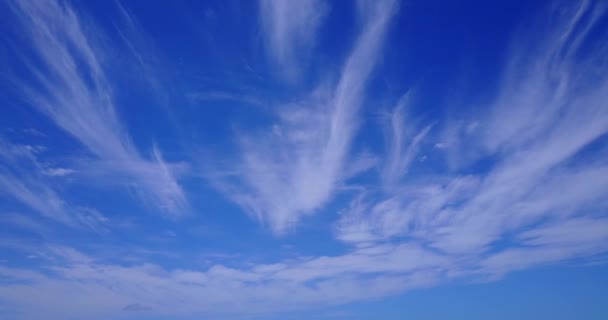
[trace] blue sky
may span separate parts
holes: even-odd
[[[608,296],[608,40],[607,4],[602,1],[303,1],[98,1],[10,0],[0,2],[0,319],[17,319],[604,319],[608,309],[602,298]]]

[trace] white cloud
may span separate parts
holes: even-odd
[[[36,177],[24,177],[21,175],[17,176],[10,173],[2,172],[0,175],[0,186],[4,195],[9,195],[18,201],[46,216],[68,224],[73,223],[67,212],[64,202],[57,194],[54,190],[47,185],[36,180]]]
[[[253,137],[240,137],[240,143],[242,150],[241,164],[236,177],[238,184],[221,186],[230,197],[262,221],[268,224],[276,234],[280,234],[292,227],[303,216],[313,213],[330,199],[337,185],[346,174],[344,165],[358,122],[358,110],[364,98],[366,82],[376,63],[388,23],[395,10],[395,4],[391,1],[379,1],[373,3],[366,11],[361,13],[364,23],[363,30],[344,66],[338,84],[328,93],[325,89],[316,90],[309,99],[283,107],[279,116],[279,122],[273,126],[271,132]]]
[[[404,128],[404,124],[413,122],[406,117],[408,107],[411,102],[411,93],[406,93],[399,101],[390,117],[390,121],[389,132],[387,133],[388,153],[386,164],[382,173],[383,184],[387,187],[393,186],[407,174],[410,165],[418,151],[419,145],[429,132],[432,126],[426,126],[418,132],[414,133],[412,128]]]
[[[583,44],[589,45],[587,36],[598,27],[596,18],[605,14],[605,8],[599,4],[582,2],[570,5],[546,28],[550,33],[541,40],[530,38],[530,34],[520,34],[514,43],[496,99],[480,115],[478,121],[453,120],[442,127],[453,135],[451,142],[429,141],[430,146],[442,145],[429,152],[450,154],[475,150],[476,156],[455,157],[470,160],[455,167],[448,164],[448,170],[424,174],[412,170],[412,160],[420,146],[420,138],[432,139],[429,129],[402,116],[405,103],[403,99],[398,103],[388,128],[388,150],[381,176],[382,180],[391,182],[394,186],[379,193],[371,187],[344,212],[335,229],[337,237],[345,242],[357,245],[389,241],[419,241],[454,257],[485,257],[490,269],[507,271],[608,250],[602,235],[590,228],[591,235],[575,232],[578,226],[584,229],[593,221],[603,226],[603,219],[591,218],[605,215],[608,203],[603,199],[608,180],[605,148],[589,147],[595,142],[604,141],[608,130],[608,80],[604,58],[607,46],[600,44],[596,47],[582,49]],[[531,244],[536,246],[516,249],[502,248],[495,243],[502,240],[522,245]],[[558,231],[563,243],[549,241]],[[476,168],[480,159],[490,163],[485,167]],[[537,235],[536,241],[522,240],[526,236]],[[538,224],[549,220],[550,230]]]
[[[52,219],[71,226],[86,226],[96,230],[100,224],[90,220],[85,224],[87,214],[67,203],[61,197],[48,179],[48,170],[38,159],[43,148],[35,146],[14,144],[0,138],[0,195],[8,196],[45,217]],[[26,217],[10,220],[23,222]],[[97,216],[102,217],[98,212]]]
[[[107,78],[105,70],[107,66],[99,59],[103,52],[92,44],[97,35],[93,26],[83,27],[83,21],[67,3],[51,1],[17,1],[10,5],[29,38],[32,48],[40,63],[28,62],[29,70],[39,86],[23,86],[28,100],[58,126],[76,139],[115,173],[132,177],[153,202],[171,215],[179,215],[182,208],[187,205],[183,192],[161,158],[158,149],[154,150],[154,160],[144,159],[137,151],[118,116],[114,102],[111,83]],[[139,168],[150,168],[145,170]]]
[[[239,269],[216,265],[206,270],[168,270],[152,264],[125,266],[100,263],[73,249],[64,247],[50,247],[48,253],[47,272],[43,274],[24,269],[0,268],[0,275],[7,280],[14,281],[14,285],[0,287],[0,299],[10,304],[25,316],[35,317],[43,314],[47,317],[86,317],[113,318],[119,317],[125,306],[136,304],[148,307],[155,316],[170,316],[174,318],[205,315],[217,317],[222,315],[241,314],[253,315],[263,313],[306,309],[380,297],[404,290],[428,286],[436,282],[440,276],[440,269],[448,262],[442,257],[412,245],[398,246],[381,246],[356,250],[341,256],[318,257],[267,265],[261,264]],[[383,275],[369,277],[379,273]]]
[[[241,266],[216,264],[208,268],[166,268],[157,264],[112,261],[96,259],[67,246],[50,246],[40,257],[40,273],[26,268],[0,267],[0,278],[9,284],[0,286],[0,299],[20,314],[20,318],[120,318],[125,311],[170,318],[233,315],[255,316],[263,313],[299,310],[371,299],[439,284],[460,277],[493,276],[546,264],[602,254],[608,251],[608,200],[604,200],[608,184],[607,149],[591,146],[608,134],[608,74],[605,63],[605,47],[581,50],[603,9],[588,2],[576,3],[573,11],[563,11],[562,23],[548,27],[553,33],[543,41],[515,42],[496,97],[474,122],[457,119],[433,127],[412,121],[407,115],[407,97],[399,101],[387,125],[387,153],[383,156],[369,156],[360,163],[347,165],[367,79],[373,70],[395,3],[370,1],[359,8],[365,21],[363,31],[345,65],[335,87],[322,87],[308,98],[283,106],[276,124],[257,137],[238,137],[242,153],[235,173],[210,178],[234,200],[278,233],[285,232],[307,214],[313,214],[330,200],[343,180],[375,163],[381,166],[376,184],[368,185],[342,213],[335,227],[336,237],[348,246],[345,252],[332,255],[297,257]],[[119,128],[117,117],[88,106],[97,119],[77,118],[94,126],[89,133],[76,125],[59,125],[69,132],[87,136],[79,139],[109,167],[137,178],[150,194],[161,197],[161,207],[174,212],[184,200],[171,168],[154,147],[152,160],[142,160],[127,137],[94,122],[101,118]],[[42,212],[49,207],[34,193],[45,195],[46,189],[29,180],[18,180],[11,168],[0,167],[0,186],[22,202]],[[455,153],[459,164],[433,172],[418,170],[415,159],[422,150],[437,158]],[[79,109],[65,110],[60,106],[44,111],[59,123],[66,119],[76,120]],[[1,154],[8,161],[30,157],[35,147],[9,149]],[[455,133],[452,141],[435,141],[435,130]],[[87,211],[86,222],[105,219],[94,211]],[[100,132],[113,135],[106,142],[93,139]],[[51,99],[72,101],[57,93]],[[457,154],[475,149],[475,156]],[[475,161],[489,159],[487,165],[479,166]],[[123,171],[113,168],[117,162],[124,166]]]
[[[127,306],[133,305],[146,306],[137,310],[157,317],[164,316],[176,319],[201,317],[226,318],[245,315],[249,316],[312,309],[384,297],[409,290],[434,286],[456,277],[499,276],[506,272],[600,252],[606,248],[600,244],[608,237],[605,219],[574,219],[570,224],[553,223],[522,234],[525,242],[530,248],[509,249],[480,260],[441,254],[416,244],[378,244],[354,249],[341,255],[309,257],[289,259],[270,264],[255,264],[244,267],[231,267],[215,265],[205,269],[169,269],[149,263],[124,265],[101,262],[69,247],[49,246],[42,256],[46,272],[42,273],[23,268],[0,267],[0,276],[14,284],[0,287],[0,299],[11,305],[11,310],[18,312],[24,317],[36,318],[40,316],[69,318],[86,316],[93,319],[120,317]]]
[[[263,30],[267,50],[269,54],[278,65],[285,76],[294,77],[302,66],[298,65],[307,55],[314,45],[318,31],[328,8],[327,3],[323,0],[293,0],[295,1],[281,0],[276,1],[270,0],[259,0],[259,16]]]
[[[71,175],[75,171],[72,169],[67,168],[63,168],[57,167],[59,168],[47,168],[47,169],[43,171],[43,174],[50,176],[59,177]]]
[[[580,217],[574,218],[562,219],[521,233],[518,240],[526,247],[518,248],[508,248],[483,260],[481,264],[482,269],[498,273],[529,268],[535,266],[548,264],[570,259],[592,256],[606,251],[605,245],[608,241],[608,218],[600,218]]]

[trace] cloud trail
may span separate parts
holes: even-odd
[[[556,18],[557,24],[545,27],[553,32],[543,41],[521,38],[513,44],[510,62],[506,64],[505,75],[496,98],[474,126],[467,124],[455,131],[465,133],[457,136],[458,141],[441,149],[423,151],[457,153],[462,150],[478,150],[479,154],[469,163],[460,164],[464,170],[457,169],[439,177],[410,172],[397,187],[379,195],[363,195],[355,200],[336,226],[337,237],[353,244],[404,238],[423,243],[450,255],[480,257],[506,249],[497,244],[504,240],[523,244],[516,235],[531,233],[543,239],[543,232],[558,233],[572,243],[537,242],[535,251],[562,251],[561,258],[572,257],[577,251],[571,250],[579,240],[591,246],[591,238],[598,240],[603,236],[582,238],[568,226],[595,219],[601,225],[607,202],[602,200],[607,186],[605,150],[590,148],[592,144],[601,141],[608,131],[608,108],[604,99],[608,94],[608,78],[591,70],[606,69],[602,61],[607,46],[600,44],[591,51],[581,49],[583,44],[589,45],[588,34],[597,28],[597,17],[605,16],[605,8],[599,3],[582,2],[570,7],[567,15]],[[428,134],[428,126],[405,130],[403,126],[417,127],[416,123],[393,122],[390,129],[388,158],[383,169],[383,178],[393,181],[402,177],[421,139]],[[488,157],[496,160],[489,168],[473,170],[475,162]],[[592,245],[590,254],[601,253],[606,247]],[[463,122],[455,118],[456,125],[448,123],[443,126],[449,130]],[[398,116],[404,108],[401,100],[394,111]],[[426,145],[438,145],[442,141],[431,141]],[[479,141],[484,141],[484,148],[478,149]],[[401,146],[401,141],[409,141],[407,147]]]
[[[328,4],[323,0],[301,0],[289,1],[281,0],[277,1],[267,0],[259,0],[259,15],[265,39],[267,51],[277,65],[282,69],[282,73],[289,78],[294,78],[302,66],[298,64],[306,57],[314,45],[318,31],[328,8]]]
[[[184,192],[171,174],[167,174],[168,167],[159,156],[159,151],[155,149],[155,160],[148,160],[140,155],[130,138],[116,111],[112,85],[105,72],[107,67],[101,59],[103,52],[91,43],[96,37],[93,26],[83,27],[83,21],[74,9],[64,2],[45,1],[18,1],[10,3],[10,7],[18,18],[32,44],[34,58],[25,62],[38,84],[25,86],[24,90],[29,101],[59,127],[76,139],[115,174],[128,176],[134,179],[136,186],[148,195],[147,199],[168,214],[176,216],[188,205]]]
[[[76,206],[64,200],[52,182],[49,177],[55,178],[65,174],[66,169],[49,168],[47,164],[39,160],[45,148],[39,146],[14,144],[0,138],[0,195],[8,196],[44,217],[71,227],[83,228],[98,232],[103,229],[106,219],[104,215],[93,209]],[[4,224],[17,224],[37,232],[44,229],[43,225],[49,221],[36,222],[24,214],[11,214],[3,213]]]
[[[389,22],[396,8],[394,1],[377,1],[368,5],[360,14],[363,21],[363,29],[354,47],[343,68],[338,82],[334,89],[320,88],[305,100],[285,106],[279,115],[279,122],[273,125],[271,132],[252,138],[241,137],[242,163],[236,177],[238,184],[223,188],[233,199],[260,220],[268,224],[276,234],[282,234],[295,225],[302,216],[312,214],[330,199],[344,175],[344,163],[348,155],[358,121],[358,111],[364,99],[365,87],[368,79],[376,63]]]
[[[608,254],[608,102],[607,42],[593,41],[608,36],[599,21],[607,15],[603,2],[582,1],[557,8],[536,34],[528,29],[514,37],[497,93],[471,121],[455,118],[432,124],[415,121],[408,111],[418,102],[410,91],[398,99],[383,128],[386,133],[385,150],[374,158],[378,175],[364,178],[359,191],[340,212],[332,230],[341,247],[330,254],[295,254],[287,258],[275,257],[259,262],[256,257],[235,263],[216,263],[204,268],[195,262],[186,268],[172,261],[131,260],[116,253],[108,260],[80,248],[44,243],[35,265],[15,266],[0,262],[0,302],[12,307],[0,315],[15,318],[79,318],[164,317],[174,319],[262,316],[272,313],[305,310],[380,298],[411,290],[444,284],[458,279],[492,280],[511,272],[580,258],[593,259]],[[257,135],[240,134],[237,139],[239,153],[234,167],[208,175],[209,180],[228,197],[279,235],[289,232],[303,217],[321,212],[347,178],[370,166],[371,160],[358,161],[350,154],[359,125],[359,110],[366,99],[366,86],[382,52],[383,39],[397,7],[396,1],[359,1],[361,32],[335,83],[323,82],[309,96],[281,105],[276,123]],[[23,1],[13,5],[33,41],[43,66],[31,66],[41,86],[28,88],[28,98],[57,125],[81,142],[113,175],[124,175],[143,187],[141,195],[172,215],[181,212],[187,201],[175,175],[175,167],[165,162],[159,149],[153,146],[150,159],[141,156],[120,122],[104,66],[75,12],[63,3]],[[42,182],[52,179],[37,165],[35,147],[17,146],[0,140],[0,190],[40,213],[65,224],[76,220],[54,189]],[[291,48],[298,29],[310,22],[311,8],[305,9],[295,26],[276,41]],[[418,161],[427,156],[446,163],[428,169]],[[79,224],[104,218],[93,210]],[[32,248],[15,246],[14,250],[26,257]],[[268,6],[280,6],[285,2],[264,2]],[[25,219],[20,224],[41,229]],[[226,98],[213,93],[206,98]],[[240,238],[239,229],[228,229]],[[180,234],[169,230],[172,239]],[[165,254],[170,258],[183,252]],[[60,175],[67,171],[48,171]]]

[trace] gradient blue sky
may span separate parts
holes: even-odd
[[[604,319],[608,314],[608,5],[606,1],[326,1],[95,1],[3,0],[0,5],[0,319]]]

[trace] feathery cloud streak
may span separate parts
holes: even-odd
[[[277,1],[267,0],[260,0],[259,5],[259,14],[268,53],[277,65],[281,68],[283,73],[290,78],[293,78],[302,66],[298,65],[298,61],[304,59],[315,44],[316,36],[328,8],[324,0],[301,0],[289,1],[281,0]]]
[[[28,145],[14,145],[0,138],[0,194],[8,195],[25,205],[43,215],[66,224],[72,224],[74,221],[70,218],[69,213],[64,202],[58,194],[46,183],[46,179],[42,173],[45,169],[38,163],[36,154],[41,151],[40,148]]]
[[[42,112],[58,126],[76,139],[103,163],[103,167],[108,168],[116,175],[125,175],[134,179],[137,188],[141,188],[146,199],[170,215],[180,215],[187,202],[185,195],[169,168],[163,161],[159,151],[155,148],[153,161],[143,158],[138,152],[117,115],[112,90],[112,86],[106,75],[105,66],[99,57],[100,49],[93,46],[92,41],[96,37],[91,26],[86,32],[77,13],[66,3],[60,3],[53,1],[17,1],[9,4],[30,39],[35,56],[38,60],[27,61],[30,70],[38,85],[26,85],[24,91],[32,105]]]
[[[573,225],[596,223],[603,226],[608,203],[603,199],[608,181],[605,150],[590,147],[608,133],[608,108],[605,101],[608,91],[608,79],[603,71],[599,75],[591,70],[606,69],[602,59],[607,47],[599,43],[592,51],[581,51],[590,31],[597,27],[597,18],[605,14],[605,8],[598,3],[582,2],[559,19],[548,38],[541,42],[516,42],[496,99],[474,125],[445,125],[455,137],[447,144],[440,140],[441,134],[434,135],[437,140],[430,140],[429,127],[419,127],[414,121],[398,120],[403,114],[405,99],[399,102],[392,119],[390,141],[382,177],[385,183],[393,184],[404,175],[401,183],[379,195],[372,189],[354,200],[336,227],[337,236],[346,242],[358,244],[406,238],[431,246],[450,255],[483,257],[489,255],[488,260],[503,261],[492,256],[498,250],[497,256],[506,255],[513,249],[499,247],[499,241],[511,241],[518,245],[535,244],[534,248],[520,248],[518,252],[542,259],[544,252],[560,251],[560,258],[572,257],[574,247],[594,248],[588,254],[603,252],[607,247],[599,245],[606,234],[592,227],[586,235],[574,231]],[[406,175],[413,156],[419,148],[422,138],[427,146],[442,145],[440,149],[430,147],[420,150],[430,154],[445,153],[446,158],[459,158],[458,152],[477,152],[474,158],[463,161],[440,178],[413,173]],[[475,169],[476,163],[488,158],[496,159],[489,169]],[[540,239],[556,238],[559,233],[565,242],[528,241],[528,236]],[[577,156],[584,152],[586,157]]]
[[[245,312],[250,315],[262,314],[270,312],[297,310],[323,305],[332,305],[378,297],[408,289],[428,286],[438,280],[439,266],[447,262],[441,256],[425,254],[417,246],[383,246],[358,250],[343,256],[308,258],[298,261],[287,261],[275,264],[260,264],[244,269],[237,269],[215,264],[206,270],[167,270],[152,264],[125,266],[101,263],[70,248],[50,247],[48,251],[51,274],[46,274],[19,269],[5,268],[0,269],[0,275],[14,285],[0,287],[0,299],[13,305],[23,317],[35,317],[41,315],[60,317],[84,316],[98,318],[119,316],[126,307],[134,304],[145,307],[149,314],[185,318],[197,315],[222,316]],[[45,296],[34,309],[27,307],[32,297]],[[234,301],[238,301],[239,308],[235,309]],[[407,258],[411,263],[402,263]],[[433,265],[433,270],[424,269]]]
[[[279,122],[272,126],[272,131],[258,136],[254,139],[241,137],[242,163],[237,175],[238,183],[225,189],[234,200],[262,221],[268,224],[275,233],[280,234],[292,227],[304,215],[312,214],[330,199],[344,175],[344,165],[358,122],[358,111],[364,98],[365,86],[377,60],[388,24],[396,9],[395,1],[377,1],[368,3],[364,11],[362,7],[360,15],[363,20],[363,28],[353,50],[345,63],[337,85],[330,90],[321,87],[308,98],[284,107],[279,114]]]
[[[125,230],[112,229],[105,237],[84,236],[93,241],[76,241],[66,232],[59,238],[40,240],[3,236],[0,248],[10,250],[9,258],[0,262],[0,318],[181,318],[185,319],[251,317],[325,307],[395,295],[411,289],[440,285],[455,280],[496,280],[506,273],[549,264],[596,262],[608,253],[608,204],[605,194],[608,189],[608,127],[606,41],[606,6],[600,2],[565,3],[524,33],[515,34],[495,93],[487,90],[487,102],[477,103],[469,119],[459,110],[442,120],[421,94],[410,88],[403,97],[390,97],[396,106],[376,133],[373,122],[359,118],[366,101],[384,90],[366,92],[397,3],[373,1],[359,3],[360,34],[334,83],[324,74],[315,91],[280,104],[275,123],[252,135],[246,130],[238,131],[236,159],[219,159],[236,165],[206,174],[221,191],[277,234],[286,233],[307,215],[323,213],[325,218],[314,221],[314,233],[281,238],[254,234],[233,217],[242,213],[220,201],[188,181],[189,190],[215,205],[200,204],[201,220],[160,224],[134,219]],[[57,81],[29,87],[31,96],[41,101],[39,108],[71,135],[83,134],[81,141],[111,172],[142,183],[162,186],[143,190],[149,195],[182,193],[172,174],[174,170],[154,147],[149,160],[140,156],[119,120],[111,98],[109,71],[91,42],[79,45],[95,52],[90,60],[69,32],[52,32],[43,39],[55,63],[68,62],[60,68],[45,65],[50,58],[41,58],[42,66],[30,68]],[[48,217],[62,222],[76,219],[50,183],[68,172],[42,166],[36,148],[0,142],[0,190]],[[24,229],[52,229],[44,220],[9,212],[0,218]],[[73,20],[67,6],[52,4],[61,20],[35,30],[57,29]],[[371,161],[359,161],[350,150],[379,150],[373,157],[378,168],[357,176],[361,168],[369,168]],[[231,92],[202,95],[201,100],[227,100]],[[343,209],[337,213],[326,208],[338,190],[345,190],[334,205]],[[230,143],[211,129],[196,127],[221,143]],[[69,108],[55,102],[85,101],[83,108]],[[392,79],[389,72],[371,85],[376,89]],[[385,132],[384,150],[376,149],[377,133]],[[205,237],[191,236],[190,230],[207,228]],[[220,254],[200,260],[208,246]],[[429,124],[418,103],[435,116]],[[24,21],[50,12],[22,14]],[[227,120],[236,107],[212,120]],[[191,113],[196,122],[211,113]],[[147,50],[135,50],[142,64]],[[96,35],[81,26],[76,34]],[[259,128],[255,118],[243,126]],[[96,140],[97,133],[110,136],[108,140]],[[265,100],[240,99],[263,105]],[[357,188],[340,188],[349,183],[357,183]],[[45,6],[26,2],[15,6]],[[79,169],[68,178],[79,179]],[[388,84],[389,91],[403,83]],[[23,245],[25,239],[37,245]],[[319,225],[331,218],[334,223]]]

